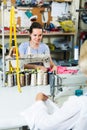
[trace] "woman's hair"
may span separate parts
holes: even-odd
[[[83,44],[81,46],[80,51],[79,64],[80,69],[83,73],[87,75],[87,40],[85,40]]]
[[[42,29],[43,31],[42,25],[41,24],[37,22],[33,22],[30,27],[29,30],[30,35],[31,34],[34,28],[35,29]]]

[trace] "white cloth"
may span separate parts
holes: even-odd
[[[30,107],[24,111],[23,110],[22,114],[25,119],[27,123],[27,124],[31,130],[68,130],[72,128],[74,130],[86,130],[87,119],[86,118],[87,118],[87,114],[85,116],[85,113],[87,113],[87,110],[86,111],[87,105],[87,97],[85,96],[78,97],[74,96],[71,96],[63,105],[60,109],[58,106],[48,99],[48,100],[44,102],[42,101],[38,101]],[[83,118],[85,118],[85,121],[84,123]],[[81,122],[81,120],[83,122],[83,126]]]
[[[87,128],[87,96],[81,96],[79,99],[79,100],[81,104],[81,109],[79,118],[76,123],[75,126],[74,130],[86,130]]]

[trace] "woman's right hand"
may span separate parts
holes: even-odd
[[[9,56],[12,57],[16,57],[16,47],[14,46],[12,47],[11,48],[9,52]],[[18,51],[18,55],[19,57],[19,53]]]

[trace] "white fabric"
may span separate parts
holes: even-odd
[[[49,95],[50,91],[50,89],[49,85],[47,86],[43,86],[45,87],[39,86],[31,86],[21,87],[21,91],[22,91],[21,93],[19,92],[17,86],[11,87],[4,87],[0,86],[0,130],[8,129],[9,130],[14,128],[18,128],[24,126],[28,125],[27,124],[24,118],[19,114],[23,111],[34,103],[35,103],[35,98],[37,94],[37,93],[42,92],[46,94],[47,95]]]
[[[87,97],[85,96],[78,97],[74,96],[71,96],[63,105],[61,108],[58,107],[48,99],[46,102],[40,101],[38,101],[30,107],[24,111],[23,110],[22,114],[24,117],[27,123],[27,124],[31,130],[68,130],[72,128],[74,129],[72,130],[86,130],[87,118],[86,120],[87,116],[87,113],[86,115],[87,111],[86,109],[87,107]],[[85,118],[85,123],[83,119]],[[83,125],[82,123],[83,121]]]
[[[76,123],[74,130],[86,130],[87,128],[87,97],[85,96],[81,96],[79,99],[80,102],[82,107],[81,108],[80,116],[77,122]]]

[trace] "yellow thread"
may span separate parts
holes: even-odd
[[[12,29],[15,29],[13,30],[14,34],[14,39],[16,50],[16,67],[17,79],[18,91],[21,92],[20,81],[19,77],[20,79],[19,74],[19,62],[18,49],[17,43],[16,32],[16,28],[15,15],[14,11],[15,12],[14,10],[14,6],[12,6],[10,13],[10,49],[12,45]],[[12,65],[10,65],[10,71],[14,71],[14,68],[13,70]]]

